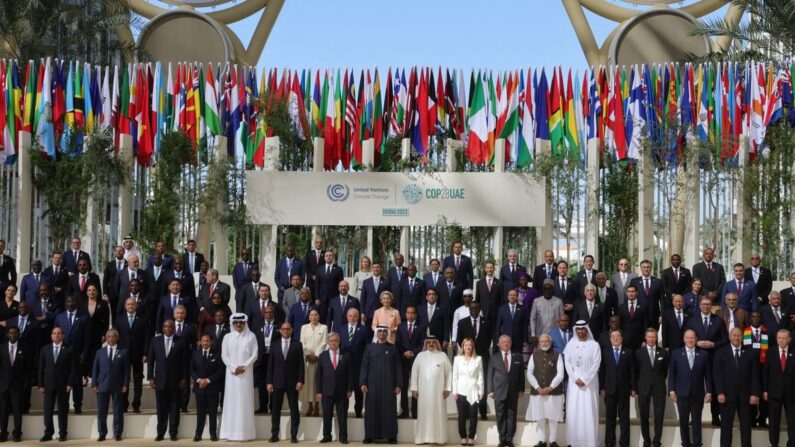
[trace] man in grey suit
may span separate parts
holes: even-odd
[[[291,288],[285,289],[283,295],[281,304],[284,310],[285,315],[289,314],[290,308],[299,301],[300,297],[300,293],[303,283],[303,279],[302,275],[297,274],[292,276],[291,281]]]
[[[618,307],[625,301],[625,289],[637,275],[630,270],[630,265],[628,259],[623,258],[618,261],[618,267],[619,271],[615,273],[611,276],[610,283],[611,287],[615,290],[618,296]]]
[[[488,396],[494,400],[499,439],[498,447],[513,447],[513,438],[516,431],[517,403],[524,393],[524,371],[521,354],[511,352],[511,337],[504,335],[499,338],[498,344],[499,349],[491,355],[487,372],[487,379],[485,388]]]

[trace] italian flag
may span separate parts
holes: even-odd
[[[469,132],[466,153],[469,160],[476,164],[483,163],[485,154],[488,154],[488,133],[487,114],[484,93],[480,75],[478,73],[478,78],[476,83],[468,121]]]

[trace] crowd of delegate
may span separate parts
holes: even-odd
[[[475,444],[478,420],[488,420],[488,399],[493,400],[500,447],[513,447],[519,399],[529,393],[526,419],[535,423],[539,446],[557,447],[557,423],[566,421],[566,444],[577,447],[629,445],[629,401],[637,398],[643,446],[660,446],[666,399],[676,403],[682,446],[702,446],[701,410],[708,404],[723,447],[731,445],[735,416],[738,420],[742,447],[751,446],[751,428],[767,428],[771,446],[779,445],[782,409],[787,417],[788,446],[795,440],[795,361],[790,350],[790,327],[795,325],[795,272],[790,277],[792,287],[775,291],[771,273],[754,254],[749,265],[734,263],[728,276],[710,247],[690,270],[675,253],[659,278],[652,275],[653,263],[642,260],[637,274],[623,258],[612,275],[597,269],[588,254],[575,274],[548,249],[544,263],[530,269],[520,264],[516,250],[508,250],[504,262],[485,261],[478,281],[461,242],[453,243],[448,257],[430,260],[430,270],[423,273],[396,252],[388,264],[362,257],[358,271],[348,280],[319,235],[301,259],[290,245],[277,262],[272,283],[266,283],[247,248],[233,268],[233,285],[223,283],[191,239],[181,255],[169,255],[161,241],[152,254],[144,255],[127,236],[99,275],[79,237],[72,238],[69,250],[54,253],[48,261],[35,260],[19,282],[14,259],[5,254],[5,242],[0,240],[0,322],[5,334],[0,350],[0,441],[22,440],[22,416],[29,413],[32,392],[43,394],[43,443],[55,437],[53,417],[57,412],[59,441],[67,440],[69,410],[80,415],[86,393],[97,399],[98,441],[124,439],[124,412],[142,412],[142,386],[156,390],[157,441],[178,439],[179,422],[194,395],[197,421],[194,441],[201,441],[207,422],[211,441],[256,439],[254,414],[271,414],[271,442],[279,442],[283,401],[288,400],[290,442],[297,442],[301,416],[323,418],[322,443],[331,442],[335,419],[337,442],[346,443],[350,400],[353,404],[352,417],[364,418],[364,442],[397,443],[398,419],[414,418],[416,443],[446,444],[447,400],[455,400],[461,446]],[[599,398],[604,399],[605,437],[598,440]],[[106,423],[110,406],[114,415],[110,434]]]

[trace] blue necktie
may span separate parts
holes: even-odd
[[[620,356],[620,352],[618,349],[614,349],[614,356],[616,365],[620,364],[619,363]]]

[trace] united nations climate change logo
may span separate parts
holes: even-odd
[[[407,203],[413,205],[418,203],[422,200],[423,192],[421,188],[415,184],[410,184],[403,187],[402,194]]]
[[[330,200],[334,202],[341,202],[347,200],[349,196],[350,192],[349,187],[344,184],[329,184],[327,188],[327,195]]]

